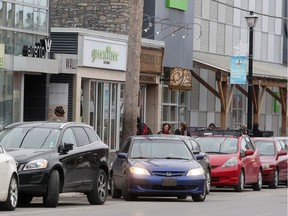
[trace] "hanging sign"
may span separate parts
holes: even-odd
[[[230,84],[246,84],[247,68],[247,57],[245,56],[231,56],[230,63]]]

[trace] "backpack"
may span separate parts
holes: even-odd
[[[153,134],[151,129],[144,123],[140,123],[137,125],[140,135],[146,135]],[[143,131],[142,132],[141,134],[141,127]]]

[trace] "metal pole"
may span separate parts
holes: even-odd
[[[247,118],[247,125],[248,129],[252,130],[252,122],[253,112],[252,107],[253,103],[252,99],[253,83],[253,27],[250,27],[249,38],[249,60],[248,77],[248,101]]]

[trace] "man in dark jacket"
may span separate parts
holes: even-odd
[[[263,137],[263,133],[259,130],[259,123],[255,122],[253,125],[253,137]]]
[[[151,130],[146,124],[141,122],[140,118],[138,116],[137,121],[137,135],[146,135],[153,134]]]

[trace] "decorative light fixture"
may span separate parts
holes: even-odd
[[[259,17],[255,16],[253,11],[250,11],[250,14],[247,16],[245,18],[247,22],[247,26],[249,27],[249,58],[248,77],[248,90],[247,117],[247,125],[248,129],[252,130],[252,120],[253,114],[252,105],[252,100],[253,82],[253,30],[256,25],[258,18]]]

